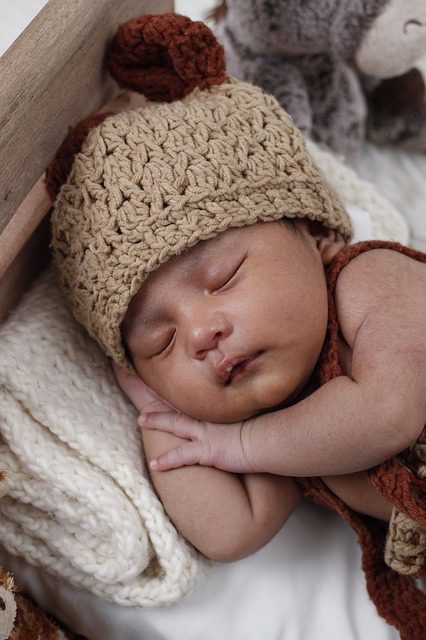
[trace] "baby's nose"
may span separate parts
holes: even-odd
[[[191,357],[199,359],[203,359],[210,350],[217,348],[219,342],[230,335],[232,332],[232,326],[230,322],[224,314],[219,313],[199,321],[194,320],[191,329],[190,343]]]

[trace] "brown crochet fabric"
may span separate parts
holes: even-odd
[[[71,170],[76,155],[80,150],[90,130],[102,123],[112,113],[108,112],[103,112],[89,117],[81,121],[74,127],[69,127],[68,134],[57,151],[54,159],[47,169],[45,175],[45,183],[49,196],[53,203],[57,196],[63,183],[65,182]]]
[[[130,86],[155,99],[169,99],[185,93],[183,99],[161,104],[148,103],[143,107],[111,116],[89,132],[80,148],[80,128],[75,161],[56,199],[52,219],[52,248],[62,287],[75,317],[97,341],[106,354],[122,365],[132,369],[122,343],[120,327],[131,299],[149,275],[173,256],[228,229],[283,218],[309,218],[339,231],[346,240],[351,234],[350,220],[338,197],[310,158],[301,134],[275,100],[258,88],[225,76],[222,49],[206,26],[174,14],[136,18],[121,28],[109,55],[110,68],[122,86]],[[49,177],[59,175],[53,167]]]
[[[130,21],[119,28],[111,44],[107,58],[110,73],[121,87],[142,93],[152,101],[171,101],[182,98],[196,87],[204,89],[211,85],[223,83],[226,79],[224,53],[223,49],[209,28],[201,22],[194,22],[183,16],[172,14],[144,15]]]
[[[368,592],[380,615],[399,630],[402,640],[425,640],[426,631],[426,595],[415,586],[414,578],[393,570],[401,565],[409,568],[403,573],[415,573],[417,577],[425,574],[425,545],[421,546],[424,540],[426,519],[426,477],[421,469],[425,464],[416,455],[416,444],[411,450],[376,467],[369,472],[370,481],[395,507],[388,533],[385,523],[353,511],[346,505],[318,478],[309,478],[302,481],[304,492],[307,497],[339,513],[356,532],[362,551],[362,567],[365,573]],[[327,279],[329,299],[329,323],[326,340],[319,365],[319,383],[324,384],[331,379],[343,373],[339,360],[338,347],[339,329],[334,299],[335,289],[339,274],[351,259],[368,250],[382,248],[394,250],[426,263],[426,254],[402,246],[396,243],[379,241],[357,243],[343,250],[332,263],[327,272]],[[425,429],[418,445],[424,446]],[[385,562],[385,546],[387,562],[391,562],[393,569]]]

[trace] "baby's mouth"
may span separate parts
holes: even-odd
[[[239,356],[231,358],[225,358],[217,365],[216,370],[218,377],[224,386],[228,386],[237,378],[244,375],[250,365],[260,354],[260,352],[256,352],[255,354],[249,355]]]

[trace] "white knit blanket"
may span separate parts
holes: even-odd
[[[178,534],[168,519],[148,479],[134,410],[116,387],[107,359],[71,318],[58,289],[52,269],[46,271],[0,330],[0,467],[9,471],[8,494],[0,500],[0,541],[7,550],[99,596],[123,605],[157,606],[177,600],[192,589],[208,565]],[[364,225],[364,235],[407,242],[407,226],[394,208],[368,184],[360,181],[350,169],[343,167],[334,157],[311,146],[311,152],[358,220],[358,229]]]
[[[168,520],[147,478],[135,413],[116,386],[108,362],[96,345],[77,325],[66,308],[56,282],[55,274],[51,268],[39,280],[0,331],[0,468],[9,470],[8,495],[0,501],[0,540],[8,550],[99,595],[125,605],[153,606],[174,601],[190,590],[205,564],[182,539]]]

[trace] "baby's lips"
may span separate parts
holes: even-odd
[[[226,384],[229,379],[233,369],[235,366],[245,359],[245,355],[244,357],[224,357],[215,367],[216,374],[220,381]]]
[[[260,353],[256,353],[252,355],[247,355],[231,357],[226,357],[221,360],[216,366],[216,372],[219,378],[225,385],[229,383],[232,379],[233,373],[236,368],[240,366],[250,362],[256,358]]]

